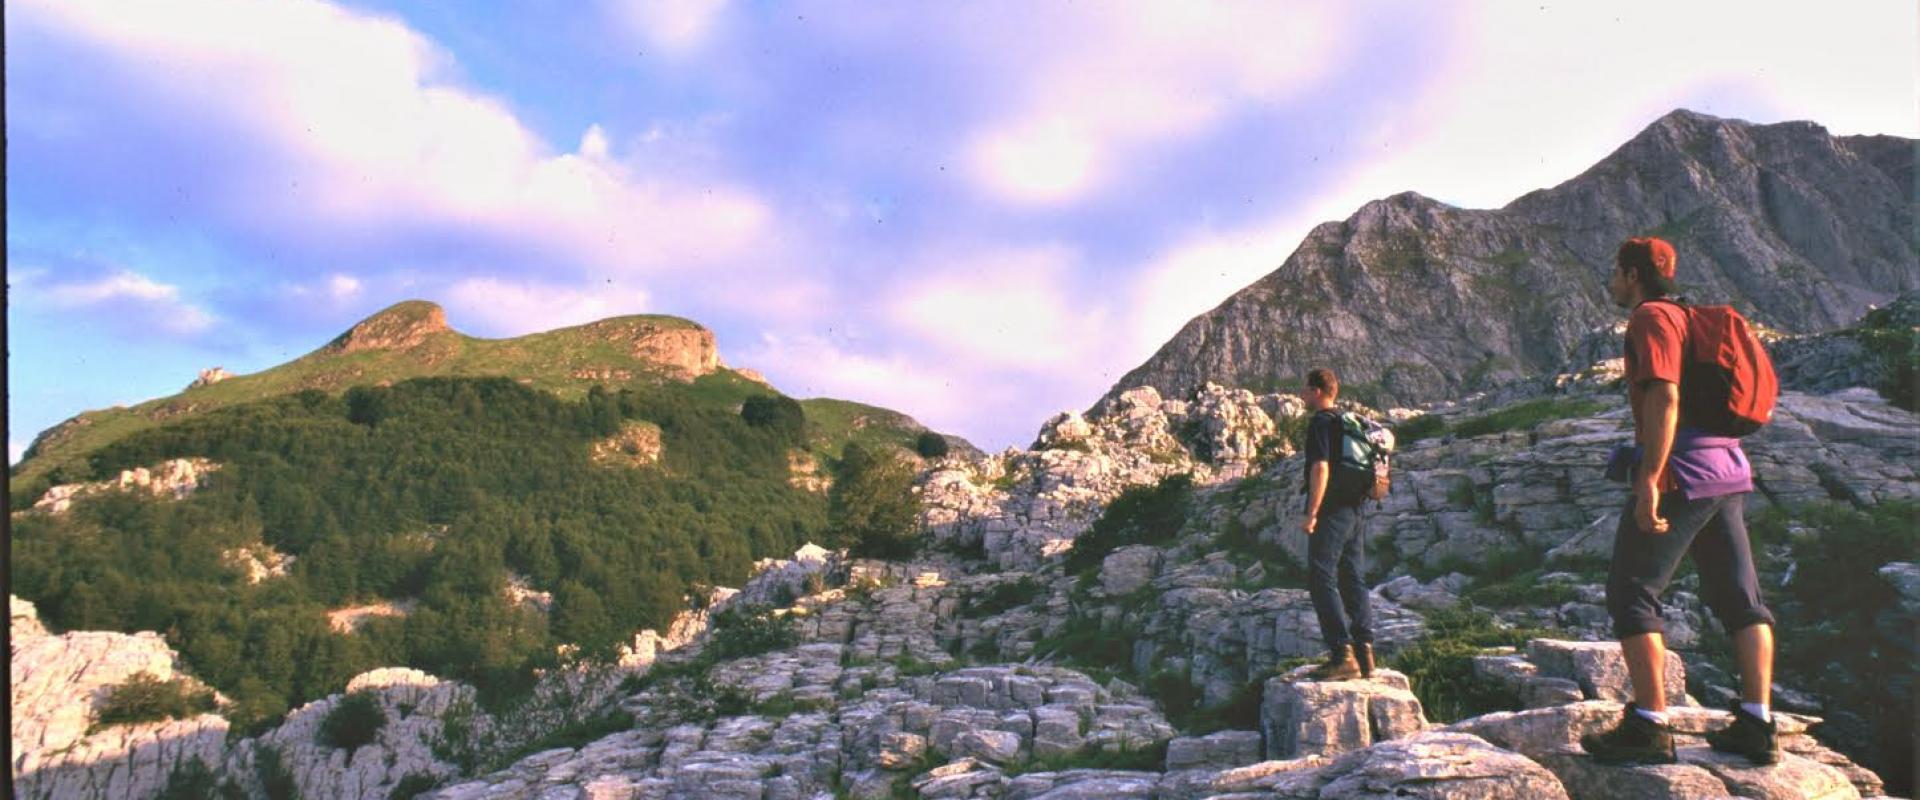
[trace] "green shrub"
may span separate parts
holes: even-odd
[[[836,543],[848,547],[854,557],[897,559],[911,556],[914,549],[913,535],[920,508],[920,498],[913,491],[914,470],[889,450],[869,448],[856,442],[844,447],[838,478],[829,491],[829,522],[838,535]]]
[[[318,731],[318,742],[326,746],[350,751],[375,741],[388,720],[377,696],[365,690],[348,694],[340,700],[322,721]]]
[[[177,764],[169,774],[168,780],[157,800],[207,800],[212,797],[221,800],[245,800],[245,794],[241,788],[229,781],[221,781],[203,761],[196,757]]]
[[[800,640],[789,619],[774,614],[772,609],[755,605],[738,605],[729,607],[714,615],[705,654],[712,659],[725,660],[752,656],[795,646]]]
[[[1489,614],[1468,607],[1435,611],[1427,617],[1428,636],[1395,655],[1388,665],[1406,674],[1429,719],[1439,722],[1452,722],[1490,712],[1514,709],[1514,700],[1503,688],[1476,678],[1472,670],[1472,659],[1490,647],[1523,645],[1528,639],[1552,636],[1548,630],[1501,627]]]
[[[1080,668],[1094,668],[1123,672],[1130,671],[1132,661],[1133,639],[1124,632],[1105,630],[1097,618],[1074,615],[1057,635],[1044,639],[1036,645],[1035,654],[1043,658],[1053,658]]]
[[[1181,473],[1166,477],[1154,486],[1137,486],[1127,489],[1107,507],[1100,518],[1074,541],[1074,547],[1068,552],[1064,567],[1071,573],[1098,566],[1106,556],[1119,547],[1135,544],[1165,545],[1174,541],[1187,519],[1191,508],[1193,492],[1191,474]]]
[[[741,418],[752,426],[776,431],[796,440],[804,434],[806,420],[804,410],[796,400],[780,395],[759,395],[746,398],[742,405]]]
[[[268,800],[302,800],[297,783],[284,761],[284,757],[279,749],[271,746],[265,746],[257,749],[254,766],[256,776]]]
[[[933,431],[927,431],[920,434],[915,441],[915,451],[923,457],[931,459],[943,458],[949,454],[951,448],[945,437]]]
[[[1547,421],[1588,416],[1607,410],[1607,404],[1596,400],[1572,398],[1547,398],[1522,403],[1463,421],[1454,427],[1455,435],[1462,437],[1471,437],[1516,430],[1527,430]]]
[[[213,711],[216,706],[213,691],[184,677],[165,682],[149,672],[131,675],[125,682],[110,689],[99,712],[96,726],[160,721],[170,719],[181,719]]]
[[[1024,576],[1017,580],[999,584],[971,600],[963,613],[964,617],[976,619],[993,616],[1018,607],[1026,606],[1046,597],[1047,587],[1045,583],[1031,576]]]
[[[399,781],[389,795],[389,800],[411,800],[419,795],[438,787],[439,781],[430,774],[420,773],[413,773],[405,776]]]

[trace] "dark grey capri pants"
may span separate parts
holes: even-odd
[[[1744,493],[1688,500],[1676,492],[1663,494],[1659,510],[1670,522],[1667,534],[1642,533],[1634,520],[1635,502],[1631,495],[1621,515],[1606,590],[1607,605],[1618,639],[1646,633],[1664,633],[1660,597],[1686,554],[1691,553],[1700,576],[1701,597],[1729,634],[1757,623],[1775,624],[1775,618],[1762,600],[1749,537],[1744,522]]]

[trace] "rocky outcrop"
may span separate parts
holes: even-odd
[[[979,548],[1002,569],[1032,571],[1071,547],[1071,542],[1097,518],[1099,509],[1129,487],[1149,485],[1174,474],[1191,474],[1198,483],[1208,484],[1249,475],[1263,463],[1292,453],[1290,443],[1274,434],[1279,421],[1304,414],[1304,405],[1293,395],[1260,395],[1208,385],[1184,400],[1166,400],[1150,387],[1120,394],[1085,415],[1066,411],[1043,424],[1032,450],[1011,450],[979,461],[943,460],[922,476],[923,525],[934,542],[963,551]]]
[[[201,370],[195,380],[187,387],[189,390],[212,385],[233,377],[232,373],[219,366]]]
[[[1267,681],[1261,712],[1261,723],[1268,759],[1281,760],[1306,755],[1335,755],[1369,747],[1377,742],[1401,738],[1420,732],[1427,726],[1420,702],[1411,692],[1406,676],[1393,670],[1378,669],[1371,679],[1331,682],[1311,681],[1306,674],[1316,667],[1309,665]]]
[[[663,451],[662,432],[658,425],[641,421],[634,421],[624,424],[620,431],[607,439],[593,444],[590,457],[596,464],[634,468],[649,466],[659,462]]]
[[[667,318],[641,317],[617,317],[592,323],[577,329],[580,336],[622,348],[630,357],[658,368],[674,379],[686,381],[717,371],[720,367],[715,337],[711,330],[687,321]]]
[[[16,798],[107,798],[117,800],[154,797],[162,790],[174,769],[196,759],[207,765],[220,765],[226,753],[227,722],[216,714],[202,714],[186,719],[98,726],[99,710],[112,689],[141,674],[165,681],[192,680],[178,673],[178,658],[155,633],[76,632],[50,636],[40,624],[32,604],[11,596],[11,754]]]
[[[1789,333],[1811,333],[1848,325],[1869,306],[1920,286],[1920,272],[1913,271],[1915,203],[1909,139],[1903,167],[1884,137],[1837,137],[1809,122],[1757,125],[1678,110],[1662,118],[1582,175],[1493,210],[1458,209],[1409,192],[1366,204],[1347,220],[1319,225],[1278,269],[1192,321],[1152,357],[1121,379],[1107,396],[1149,385],[1168,396],[1182,396],[1205,383],[1268,388],[1295,386],[1313,366],[1332,366],[1351,390],[1383,402],[1406,404],[1451,398],[1551,370],[1592,330],[1616,317],[1604,287],[1617,245],[1631,235],[1657,234],[1676,243],[1684,289],[1698,302],[1731,302],[1753,310],[1755,322]]]
[[[1729,712],[1696,708],[1670,708],[1680,763],[1661,766],[1606,766],[1593,761],[1579,746],[1580,737],[1609,728],[1619,720],[1623,707],[1616,703],[1593,701],[1526,711],[1498,713],[1466,720],[1445,730],[1476,735],[1498,746],[1520,753],[1551,770],[1574,800],[1604,800],[1653,797],[1698,798],[1733,796],[1760,798],[1853,798],[1880,793],[1877,779],[1856,787],[1847,772],[1822,761],[1832,756],[1804,733],[1817,720],[1777,713],[1785,756],[1781,765],[1758,767],[1740,757],[1717,753],[1704,745],[1703,734],[1730,723]]]
[[[204,458],[169,459],[151,468],[141,467],[123,471],[113,480],[78,484],[65,484],[52,487],[33,506],[34,510],[57,514],[67,512],[74,502],[89,495],[107,492],[131,492],[179,500],[191,495],[210,475],[220,469],[220,465]]]
[[[241,575],[247,584],[253,585],[269,579],[285,577],[296,560],[294,556],[281,553],[264,543],[222,551],[221,560],[223,564]]]
[[[326,345],[321,351],[342,354],[379,350],[406,350],[424,343],[436,335],[450,331],[443,307],[427,301],[411,300],[396,304],[356,324]]]

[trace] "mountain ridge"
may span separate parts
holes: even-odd
[[[1290,386],[1311,366],[1332,365],[1367,401],[1408,405],[1450,399],[1506,381],[1551,372],[1587,332],[1615,318],[1604,288],[1614,248],[1628,235],[1663,235],[1679,248],[1681,288],[1699,300],[1733,303],[1765,326],[1804,334],[1843,327],[1867,308],[1920,285],[1915,259],[1912,140],[1883,136],[1834,137],[1810,121],[1758,125],[1681,110],[1666,114],[1597,163],[1556,186],[1530,191],[1498,209],[1460,209],[1409,191],[1370,201],[1346,219],[1318,224],[1279,267],[1189,322],[1162,348],[1115,383],[1103,399],[1144,384],[1177,398],[1209,381],[1261,390]]]

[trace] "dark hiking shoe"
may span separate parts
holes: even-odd
[[[1762,721],[1735,702],[1732,709],[1733,721],[1728,727],[1707,733],[1706,738],[1710,746],[1717,751],[1741,755],[1758,764],[1775,764],[1781,759],[1775,723]]]
[[[1363,642],[1353,644],[1353,653],[1361,679],[1371,679],[1375,670],[1374,651],[1371,643]]]
[[[1622,721],[1611,730],[1582,737],[1581,743],[1586,752],[1597,761],[1610,764],[1638,763],[1643,764],[1668,764],[1676,762],[1673,737],[1669,727],[1654,722],[1640,715],[1635,704],[1630,703],[1626,705]]]
[[[1312,670],[1308,677],[1312,680],[1325,682],[1350,680],[1360,677],[1361,671],[1350,646],[1342,645],[1332,649],[1326,662]]]

